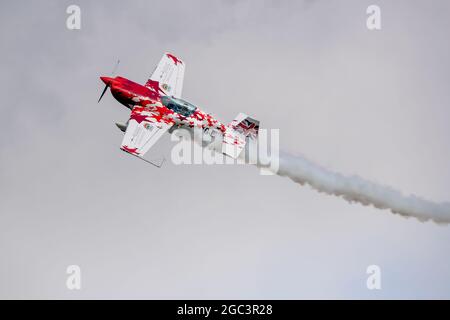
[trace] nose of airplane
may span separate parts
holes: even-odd
[[[99,78],[105,83],[105,84],[109,86],[113,80],[113,78],[107,77],[102,76],[102,77]]]

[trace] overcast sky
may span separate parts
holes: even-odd
[[[118,57],[122,60],[117,74],[144,83],[165,51],[175,53],[187,63],[183,96],[228,123],[241,111],[259,119],[263,127],[280,129],[280,145],[288,152],[300,154],[332,170],[360,176],[437,202],[450,201],[450,89],[449,1],[317,1],[77,1],[1,1],[0,8],[1,65],[0,204],[0,298],[210,298],[450,298],[450,227],[400,217],[385,211],[354,204],[300,186],[285,178],[260,175],[255,167],[233,166],[167,165],[160,170],[119,150],[122,134],[113,123],[126,121],[130,112],[108,94],[97,104],[103,85],[98,76],[109,75]],[[370,32],[366,26],[366,8],[373,3],[381,7],[382,30]],[[66,289],[66,267],[79,264],[82,275],[82,290],[73,291]],[[66,29],[66,7],[74,3],[81,7],[81,30]],[[366,289],[366,267],[375,264],[381,268],[382,290]]]

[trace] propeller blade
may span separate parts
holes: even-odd
[[[114,75],[117,70],[118,67],[120,63],[120,59],[118,60],[117,60],[116,64],[112,72],[112,75]]]
[[[107,90],[109,86],[110,85],[106,85],[98,101],[98,103],[99,103]]]
[[[98,101],[98,103],[99,103],[107,90],[110,84],[110,82],[109,81],[105,82],[104,78],[101,77],[104,82],[107,83]],[[114,75],[117,70],[118,67],[120,63],[120,60],[117,60],[117,61],[112,72],[112,75]]]

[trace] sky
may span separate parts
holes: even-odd
[[[450,227],[405,218],[320,193],[282,177],[261,175],[255,167],[240,165],[175,165],[169,162],[160,170],[119,150],[122,134],[113,123],[126,121],[130,113],[108,93],[96,104],[104,85],[98,77],[110,74],[118,58],[121,62],[117,74],[143,84],[165,51],[174,53],[186,62],[183,97],[228,123],[241,111],[259,119],[263,128],[280,130],[280,146],[285,151],[303,156],[331,170],[360,177],[438,202],[450,201],[450,125],[450,44],[448,40],[450,3],[446,1],[356,1],[137,1],[3,1],[0,5],[1,73],[0,200],[0,299],[346,299],[413,299],[450,298]],[[67,7],[73,3],[81,8],[81,30],[70,30],[66,28]],[[381,30],[368,31],[366,8],[374,3],[381,8]],[[66,268],[72,264],[81,268],[81,290],[68,290]],[[381,290],[368,290],[366,269],[371,265],[380,266]]]

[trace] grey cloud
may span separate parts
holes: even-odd
[[[118,1],[76,1],[82,9],[82,30],[70,31],[65,28],[67,2],[1,2],[0,36],[5,48],[1,55],[2,120],[0,144],[0,256],[0,297],[5,298],[439,298],[449,298],[449,228],[402,219],[380,210],[349,204],[278,177],[260,176],[255,168],[239,166],[167,166],[159,171],[117,149],[122,136],[113,123],[127,118],[129,113],[108,95],[97,105],[102,86],[98,77],[109,73],[118,57],[122,61],[118,74],[143,83],[165,50],[179,54],[187,63],[184,96],[227,122],[241,111],[260,119],[265,128],[280,128],[282,147],[294,153],[300,153],[332,170],[359,176],[437,201],[448,201],[450,174],[448,170],[449,69],[447,36],[449,3],[445,1],[381,1],[383,30],[375,33],[365,28],[365,9],[371,1],[338,1],[232,1]],[[82,267],[83,288],[79,293],[65,289],[65,268],[72,263]],[[383,291],[375,293],[365,288],[367,265],[379,264],[383,273]]]

